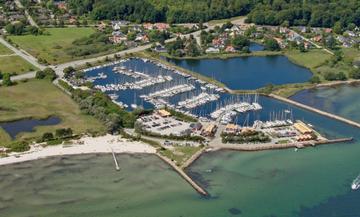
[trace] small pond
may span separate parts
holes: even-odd
[[[249,49],[251,52],[262,51],[264,50],[264,46],[258,43],[252,42],[251,41],[249,48]]]
[[[0,123],[0,127],[4,129],[10,136],[14,140],[18,134],[25,132],[33,132],[35,127],[41,126],[45,126],[56,125],[60,123],[61,119],[57,117],[52,116],[48,118],[40,120],[34,119],[23,119],[15,121],[6,122],[2,122]]]

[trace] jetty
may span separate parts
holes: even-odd
[[[225,144],[220,146],[214,147],[215,149],[213,150],[219,150],[223,149],[225,150],[246,151],[260,151],[267,150],[282,149],[295,148],[299,149],[307,147],[313,147],[319,145],[325,145],[339,143],[343,143],[350,142],[354,139],[351,137],[349,138],[343,138],[327,140],[314,141],[304,142],[300,142],[284,144]]]
[[[360,123],[347,119],[331,113],[320,110],[316,108],[310,107],[312,106],[305,105],[301,103],[294,101],[290,99],[279,96],[274,94],[270,94],[269,96],[278,100],[291,104],[304,109],[314,112],[327,117],[337,120],[355,127],[360,128]]]
[[[175,163],[168,159],[158,153],[155,154],[162,160],[169,165],[181,176],[199,193],[204,196],[208,196],[208,193],[194,181],[181,169],[177,166],[176,167]]]
[[[184,170],[185,169],[191,165],[192,165],[192,163],[196,161],[203,153],[206,149],[206,147],[205,147],[201,149],[194,154],[183,164],[181,168]]]

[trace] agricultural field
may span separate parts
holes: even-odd
[[[60,90],[50,82],[45,80],[37,80],[33,79],[23,83],[21,82],[14,86],[6,87],[0,87],[0,122],[4,122],[13,120],[17,120],[26,118],[43,119],[51,116],[55,116],[61,119],[61,123],[53,126],[45,126],[37,127],[35,132],[21,134],[17,138],[17,140],[24,139],[30,139],[39,137],[45,132],[53,132],[57,129],[62,128],[72,128],[75,133],[92,132],[104,132],[105,130],[104,126],[94,118],[90,116],[82,114],[77,104],[67,95]],[[0,138],[5,138],[4,133],[0,131]]]
[[[2,56],[0,54],[0,71],[4,73],[19,74],[28,73],[26,72],[38,70],[37,69],[37,68],[31,64],[20,57],[16,55]]]
[[[3,55],[9,55],[13,54],[13,52],[2,44],[0,44],[0,56]]]
[[[43,35],[39,35],[37,36],[33,35],[11,36],[8,37],[11,41],[37,58],[45,60],[51,64],[56,64],[65,62],[70,61],[75,58],[71,56],[65,51],[75,45],[72,44],[75,40],[90,36],[92,34],[96,31],[92,28],[83,27],[85,28],[48,28]]]

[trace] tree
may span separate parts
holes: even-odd
[[[232,40],[232,43],[233,47],[237,49],[237,50],[241,50],[245,47],[250,45],[250,41],[245,37],[240,35],[235,36]]]
[[[298,47],[299,47],[299,51],[302,52],[306,52],[306,51],[305,47],[304,42],[301,42]]]
[[[349,74],[350,78],[355,79],[360,79],[360,69],[356,69],[351,71],[350,72]]]
[[[337,62],[342,60],[343,58],[343,52],[340,50],[336,50],[334,53],[335,61]]]
[[[280,49],[280,47],[276,40],[271,38],[267,38],[264,43],[265,47],[266,50],[275,51],[279,51]]]
[[[73,135],[73,132],[71,128],[60,128],[62,129],[57,129],[55,132],[55,136],[59,138],[62,138],[69,137]]]
[[[54,70],[48,67],[49,68],[46,68],[42,71],[40,70],[36,72],[36,74],[35,78],[40,79],[47,79],[51,81],[55,80],[57,76]]]
[[[66,67],[63,71],[65,79],[66,78],[68,78],[75,70],[72,66],[68,66],[70,67]]]
[[[336,42],[335,38],[331,35],[325,39],[325,46],[331,49],[334,49],[336,46]]]
[[[309,81],[314,84],[320,83],[320,79],[319,76],[315,75],[313,75],[311,79]]]
[[[343,29],[341,24],[342,23],[338,21],[334,24],[333,29],[334,33],[338,34],[342,34],[343,31],[341,30]]]
[[[3,80],[2,84],[5,86],[9,86],[13,85],[13,81],[12,83],[10,76],[11,77],[9,73],[4,73],[2,76],[2,82]]]
[[[347,78],[345,74],[346,73],[341,72],[337,73],[333,72],[327,72],[326,74],[325,72],[324,78],[329,81],[342,80],[346,80]]]
[[[53,133],[49,132],[45,132],[47,133],[44,133],[42,137],[42,141],[49,141],[54,139],[54,137]]]

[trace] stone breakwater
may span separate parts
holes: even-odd
[[[291,104],[304,109],[314,112],[327,117],[343,122],[352,126],[360,128],[360,123],[338,116],[334,114],[317,109],[307,105],[282,97],[277,95],[271,94],[269,96],[275,99]]]

